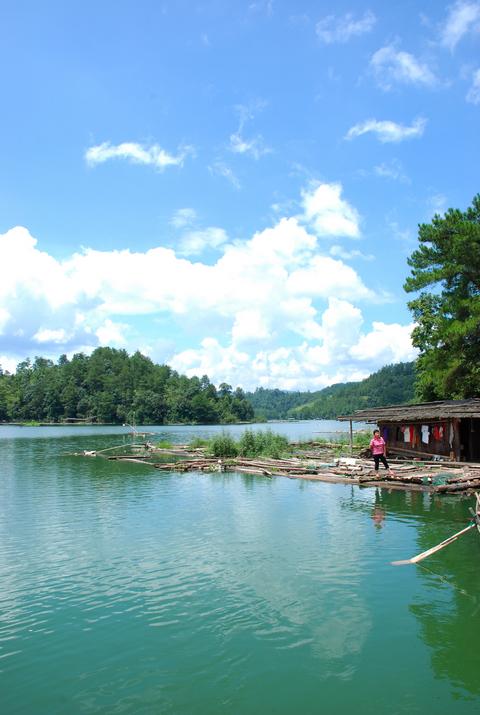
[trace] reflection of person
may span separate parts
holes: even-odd
[[[376,528],[380,528],[383,526],[383,522],[385,518],[385,512],[383,508],[379,506],[375,506],[371,517],[373,521]]]
[[[373,437],[370,443],[370,447],[374,461],[375,467],[375,471],[378,472],[379,468],[379,462],[381,461],[387,471],[390,469],[387,461],[385,456],[386,452],[386,444],[384,440],[380,435],[380,431],[376,428],[373,432]]]
[[[377,529],[382,528],[384,520],[386,515],[385,510],[382,505],[380,499],[379,491],[380,490],[376,489],[375,496],[375,502],[372,513],[371,518],[374,524]]]

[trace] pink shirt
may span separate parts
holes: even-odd
[[[372,454],[375,455],[384,454],[385,448],[385,443],[384,439],[380,436],[373,438],[370,443],[370,449],[372,450]]]

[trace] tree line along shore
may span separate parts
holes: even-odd
[[[75,423],[84,421],[105,424],[133,423],[138,424],[228,424],[244,422],[292,419],[334,419],[340,414],[367,407],[411,401],[414,394],[414,363],[402,363],[385,367],[362,381],[335,385],[313,392],[257,388],[253,393],[222,383],[217,389],[206,376],[189,378],[179,374],[166,365],[158,365],[138,352],[130,357],[126,351],[103,347],[96,349],[91,356],[77,354],[70,360],[63,354],[55,365],[51,360],[41,357],[20,362],[14,375],[0,370],[0,422],[27,424]]]

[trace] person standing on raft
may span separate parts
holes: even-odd
[[[381,461],[384,466],[386,470],[390,470],[385,454],[386,454],[386,444],[383,438],[382,438],[378,429],[373,430],[373,437],[370,443],[370,447],[374,461],[375,466],[374,468],[377,473],[379,469],[379,462]]]

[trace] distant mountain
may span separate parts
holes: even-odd
[[[362,381],[336,384],[316,392],[293,392],[276,389],[257,388],[254,393],[246,393],[245,397],[253,407],[257,418],[266,419],[334,419],[341,414],[348,414],[359,409],[408,402],[414,400],[414,381],[415,375],[414,362],[387,365]]]

